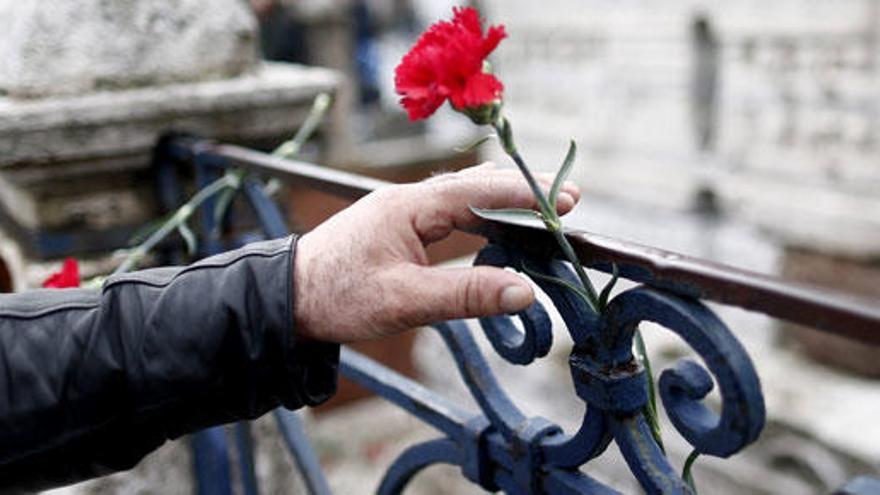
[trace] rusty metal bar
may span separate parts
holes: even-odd
[[[231,145],[213,145],[212,152],[226,159],[231,167],[240,168],[278,179],[324,192],[348,199],[357,199],[377,189],[392,184],[385,181],[329,168],[301,161],[283,159],[245,148]]]
[[[857,298],[839,291],[789,281],[634,243],[587,232],[571,230],[568,236],[579,258],[586,266],[608,272],[612,263],[616,263],[625,278],[682,294],[755,311],[834,334],[880,345],[880,301]],[[239,167],[349,199],[356,199],[391,183],[299,161],[285,160],[236,146],[202,143],[202,148],[226,160],[228,166]],[[491,222],[477,233],[497,243],[508,244],[539,254],[556,254],[556,242],[544,229],[523,225]]]
[[[586,266],[610,273],[612,263],[618,264],[622,277],[677,293],[758,312],[834,334],[875,344],[880,344],[880,301],[861,298],[835,290],[787,281],[782,279],[631,242],[573,229],[567,234],[579,258]],[[545,255],[557,255],[556,243],[550,234],[536,227],[497,223],[486,227],[482,234],[496,243],[517,246],[525,251]]]

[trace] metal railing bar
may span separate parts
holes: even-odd
[[[279,430],[286,445],[290,451],[301,475],[307,491],[310,495],[330,495],[332,492],[310,441],[304,430],[302,422],[296,412],[280,407],[273,411]]]
[[[762,313],[781,319],[845,337],[880,345],[880,302],[861,298],[835,290],[806,285],[664,250],[583,231],[571,230],[567,234],[580,260],[588,267],[610,273],[612,263],[618,263],[622,277],[676,293]],[[496,243],[514,245],[526,251],[541,255],[556,254],[556,243],[550,234],[538,228],[522,225],[494,222],[484,228],[482,234]]]
[[[609,273],[612,263],[618,264],[625,278],[682,294],[755,311],[834,334],[880,345],[880,301],[861,299],[839,291],[791,282],[777,278],[593,233],[572,230],[567,234],[579,258],[585,265]],[[299,161],[287,160],[237,146],[202,142],[196,142],[200,151],[213,153],[227,162],[227,166],[238,167],[345,198],[356,199],[392,183]],[[476,233],[498,243],[514,244],[521,249],[541,254],[556,254],[556,244],[551,235],[540,228],[504,222],[489,222]]]
[[[355,351],[343,346],[340,357],[340,371],[342,375],[411,413],[446,434],[451,438],[458,438],[465,429],[467,423],[477,416],[460,408],[448,400],[414,381]]]
[[[389,182],[329,168],[305,162],[274,157],[263,153],[232,145],[214,145],[213,151],[228,160],[230,166],[255,172],[291,183],[331,194],[348,199],[358,199],[374,190],[393,184]]]

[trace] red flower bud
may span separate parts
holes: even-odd
[[[503,85],[494,75],[484,72],[484,61],[506,35],[503,25],[491,26],[484,36],[477,10],[469,8],[454,8],[452,21],[438,21],[427,30],[404,57],[395,72],[395,84],[397,93],[402,96],[400,101],[412,121],[429,117],[448,99],[456,110],[464,112],[493,104],[501,98]]]
[[[73,258],[67,257],[64,262],[61,270],[50,275],[41,285],[45,288],[59,288],[80,287],[80,282],[79,270],[77,261]]]

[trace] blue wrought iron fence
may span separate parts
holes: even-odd
[[[658,375],[659,396],[674,427],[698,454],[728,458],[757,439],[766,420],[761,384],[747,352],[721,320],[702,301],[717,301],[866,342],[880,344],[880,307],[830,293],[648,247],[583,232],[568,233],[582,264],[608,273],[617,264],[620,276],[641,284],[616,296],[600,318],[585,308],[579,298],[540,277],[533,278],[559,312],[572,341],[569,363],[575,393],[587,406],[580,428],[571,435],[543,417],[527,417],[502,389],[464,321],[448,321],[435,324],[480,410],[468,411],[415,382],[348,348],[341,353],[340,373],[438,429],[439,438],[410,447],[389,467],[377,492],[384,494],[400,493],[421,469],[439,463],[457,465],[464,477],[485,490],[511,493],[608,494],[619,493],[580,470],[614,441],[633,474],[647,493],[692,493],[654,438],[642,412],[649,398],[645,371],[632,354],[633,334],[640,322],[653,321],[678,334],[704,361],[682,359]],[[386,183],[305,163],[280,159],[248,149],[182,137],[164,140],[157,149],[156,162],[162,200],[172,207],[180,196],[174,170],[181,162],[195,167],[197,184],[204,185],[231,167],[253,172],[244,182],[242,193],[255,214],[261,237],[274,238],[289,234],[284,219],[256,176],[274,178],[355,200]],[[490,241],[474,263],[519,269],[526,265],[541,274],[576,281],[568,266],[556,258],[557,243],[542,229],[490,221],[476,232]],[[480,319],[480,325],[497,353],[512,364],[526,365],[548,354],[553,335],[546,309],[538,303],[520,314],[522,331],[506,316]],[[199,494],[232,494],[227,440],[221,428],[196,433],[193,445]],[[329,494],[329,487],[299,420],[295,413],[280,409],[273,412],[280,431],[300,469],[310,494]],[[248,423],[236,424],[235,441],[243,493],[258,494]],[[202,256],[233,247],[221,243],[209,203],[201,219]],[[880,494],[880,479],[858,478],[836,493]],[[720,414],[701,403],[716,383],[721,397]]]

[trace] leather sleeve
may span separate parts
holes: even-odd
[[[293,314],[292,262],[296,239],[288,238],[252,244],[181,268],[159,268],[109,278],[101,292],[78,289],[52,289],[0,296],[0,492],[43,489],[129,468],[168,439],[216,424],[255,418],[280,405],[290,408],[319,404],[335,392],[339,345],[314,342],[297,342]]]

